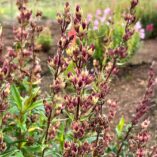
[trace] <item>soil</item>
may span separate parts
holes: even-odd
[[[152,61],[157,61],[157,40],[153,39],[155,40],[150,40],[144,41],[141,47],[134,57],[132,59],[128,65],[121,70],[119,75],[114,79],[114,82],[111,88],[112,91],[109,97],[118,101],[121,110],[119,111],[118,115],[124,115],[124,116],[127,122],[133,115],[133,114],[138,103],[141,99],[145,91],[147,82],[149,68]],[[56,51],[56,42],[59,37],[59,32],[58,25],[54,22],[50,21],[46,21],[47,26],[49,26],[52,31],[53,40],[54,40],[52,48],[50,52],[40,52],[38,55],[41,60],[41,65],[43,70],[42,77],[43,75],[42,83],[41,87],[43,91],[47,91],[52,79],[51,78],[47,65],[47,62],[48,56],[52,56]],[[151,129],[153,138],[154,140],[157,135],[157,89],[156,87],[155,94],[155,95],[152,101],[152,107],[149,113],[149,116],[152,122],[151,123]],[[7,22],[8,23],[3,23],[4,28],[3,29],[4,34],[5,40],[4,44],[10,46],[12,45],[13,37],[12,32],[13,24],[11,24]],[[157,64],[155,67],[157,73]],[[45,24],[45,20],[43,23]]]

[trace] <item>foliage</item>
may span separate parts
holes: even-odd
[[[145,13],[141,16],[141,21],[143,26],[146,30],[146,36],[147,40],[149,38],[156,38],[157,36],[157,15],[156,11],[153,11],[151,14]]]
[[[131,0],[130,8],[124,17],[125,21],[124,25],[125,29],[121,41],[117,47],[110,47],[102,60],[101,64],[95,60],[89,69],[89,64],[93,57],[95,49],[93,44],[88,44],[88,23],[84,20],[80,6],[76,6],[74,15],[71,14],[69,2],[65,4],[63,14],[57,13],[57,19],[61,32],[57,47],[57,52],[53,57],[49,57],[48,64],[53,76],[52,83],[50,84],[51,92],[44,97],[40,88],[41,78],[41,72],[40,61],[37,56],[35,49],[35,40],[42,30],[42,27],[38,25],[38,21],[42,15],[39,11],[33,15],[31,10],[28,9],[28,0],[17,0],[17,7],[19,10],[18,23],[18,27],[13,30],[15,40],[13,46],[8,48],[4,54],[3,52],[4,48],[2,42],[2,34],[0,28],[0,37],[1,41],[0,50],[0,79],[1,83],[0,88],[0,152],[1,157],[31,157],[62,156],[66,157],[87,156],[113,156],[117,157],[124,156],[157,156],[157,148],[154,146],[150,148],[146,145],[149,139],[149,135],[148,128],[150,121],[147,119],[143,121],[140,127],[140,123],[145,116],[151,106],[151,101],[155,79],[155,75],[152,66],[150,69],[148,83],[144,97],[137,105],[134,116],[128,124],[123,116],[116,125],[114,122],[117,110],[118,102],[107,98],[110,91],[110,86],[112,78],[117,74],[119,61],[127,56],[128,45],[127,43],[132,37],[134,33],[135,13],[134,11],[138,3],[138,0]],[[68,29],[71,24],[73,33],[68,33]],[[135,132],[136,126],[139,126],[140,128],[138,132]],[[112,39],[109,44],[113,45]]]
[[[146,35],[146,39],[153,38],[157,37],[157,22],[156,18],[157,20],[157,15],[156,11],[157,1],[155,0],[150,0],[148,4],[147,1],[141,1],[139,9],[137,11],[138,20],[139,18],[141,22],[144,29],[145,29]]]
[[[111,48],[116,48],[122,42],[124,31],[125,33],[124,21],[125,20],[121,18],[121,15],[119,18],[119,14],[118,12],[115,16],[110,8],[106,8],[105,10],[98,9],[95,15],[89,14],[87,16],[87,21],[91,22],[90,23],[90,29],[88,37],[89,37],[89,43],[94,43],[96,50],[94,56],[96,60],[102,61],[102,60],[105,54],[106,56],[106,51]],[[136,52],[139,47],[140,43],[140,38],[143,39],[144,39],[145,36],[144,29],[142,29],[140,22],[137,22],[135,25],[135,32],[131,39],[127,42],[128,48],[128,53],[126,58],[125,56],[125,59],[120,60],[120,63],[123,64],[127,62]],[[112,40],[112,44],[110,44],[111,42]]]

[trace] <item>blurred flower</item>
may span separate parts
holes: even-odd
[[[146,31],[148,32],[152,32],[154,29],[154,25],[152,24],[148,24],[146,27]]]
[[[141,39],[144,39],[145,37],[145,30],[143,29],[141,24],[139,20],[135,25],[134,28],[136,33],[137,32],[138,32]]]
[[[137,136],[137,138],[138,142],[142,144],[143,143],[149,142],[148,141],[150,138],[150,134],[146,131],[142,131],[144,132],[140,132]]]
[[[106,19],[106,16],[104,16],[100,17],[101,24],[102,23],[104,23]]]
[[[97,19],[96,21],[95,19],[94,24],[93,30],[98,30],[99,25],[99,21]]]
[[[145,38],[145,30],[143,29],[142,28],[139,32],[140,38],[143,39]]]
[[[91,22],[93,17],[92,14],[88,14],[87,17],[87,21],[88,23]]]
[[[136,157],[142,157],[146,154],[145,153],[144,149],[140,148],[138,149],[137,149],[136,153]]]
[[[96,16],[100,16],[102,13],[101,9],[97,9],[96,12]]]
[[[108,14],[109,16],[112,12],[110,8],[106,8],[104,11],[104,15],[108,16]]]
[[[135,30],[139,30],[143,27],[142,26],[140,22],[139,20],[135,25]]]
[[[73,40],[71,42],[73,46],[76,42],[76,33],[75,29],[71,29],[68,33],[69,38],[73,37]]]

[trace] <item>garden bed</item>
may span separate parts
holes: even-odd
[[[148,75],[147,75],[150,65],[150,64],[153,60],[157,62],[157,43],[156,45],[157,40],[146,40],[148,41],[143,41],[143,43],[138,53],[135,55],[127,66],[121,69],[119,74],[114,80],[114,82],[112,86],[113,91],[111,95],[108,96],[111,97],[117,100],[118,100],[120,106],[125,106],[120,108],[124,110],[119,111],[118,115],[124,115],[126,119],[128,119],[133,115],[133,111],[134,111],[137,104],[141,99],[145,91]],[[43,70],[42,74],[42,78],[43,77],[41,86],[43,91],[48,92],[49,90],[49,86],[52,80],[52,79],[47,66],[47,62],[48,56],[52,56],[56,51],[56,44],[58,44],[54,42],[52,47],[50,51],[48,52],[39,52],[38,55],[41,61],[41,66]],[[10,46],[12,45],[13,37],[12,31],[13,29],[13,25],[17,24],[13,23],[7,21],[2,23],[3,26],[4,44]],[[152,102],[153,107],[150,111],[151,124],[151,128],[153,136],[155,136],[155,130],[157,130],[157,125],[156,127],[157,121],[157,88],[156,90],[156,95],[154,99]],[[52,33],[53,41],[57,41],[59,37],[59,31],[58,26],[55,22],[48,20],[46,21],[41,22],[41,24],[49,26]],[[156,72],[157,70],[157,65],[156,67]]]

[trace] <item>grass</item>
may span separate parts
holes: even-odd
[[[112,7],[110,8],[121,10],[128,7],[129,0],[79,0],[81,1],[75,0],[68,0],[72,7],[79,3],[83,9],[85,14],[89,13],[87,12],[91,12],[91,13],[96,11],[96,9],[100,8],[102,9],[108,7]],[[37,9],[43,11],[44,16],[53,19],[55,19],[56,13],[60,11],[65,2],[65,0],[29,0],[30,2],[29,4],[30,8],[36,11]],[[0,18],[10,18],[10,19],[14,18],[17,14],[16,5],[15,7],[16,0],[0,0]],[[137,13],[138,13],[139,17],[145,12],[150,12],[150,14],[155,10],[157,9],[157,0],[149,0],[140,0],[140,5],[139,5]],[[74,9],[74,7],[71,8]]]

